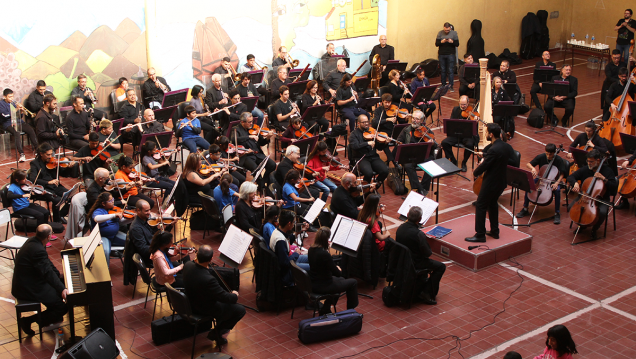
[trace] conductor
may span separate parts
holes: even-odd
[[[484,150],[484,157],[482,161],[479,165],[473,172],[475,178],[483,174],[483,181],[481,189],[476,202],[475,236],[465,238],[465,241],[472,242],[486,242],[486,235],[493,237],[495,239],[499,239],[498,216],[498,199],[507,186],[507,180],[506,176],[508,161],[514,152],[513,148],[508,144],[500,139],[501,129],[499,125],[490,122],[487,126],[487,139],[492,142]],[[486,232],[486,213],[488,213],[491,230]]]

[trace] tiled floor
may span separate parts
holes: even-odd
[[[293,320],[289,319],[290,311],[257,313],[250,311],[230,335],[229,344],[222,350],[236,358],[303,357],[327,358],[352,357],[360,358],[405,357],[436,358],[501,358],[507,350],[516,350],[528,359],[543,352],[546,329],[555,324],[565,324],[571,331],[580,353],[574,358],[636,358],[636,281],[633,274],[636,269],[633,259],[636,255],[634,209],[617,211],[615,232],[610,221],[606,238],[575,246],[570,246],[573,236],[564,207],[561,225],[556,226],[550,221],[518,229],[534,236],[532,253],[517,259],[522,269],[510,260],[475,274],[452,263],[447,266],[436,306],[415,305],[409,309],[385,307],[381,300],[382,280],[375,290],[360,282],[359,292],[372,295],[373,299],[361,297],[358,311],[364,314],[364,326],[359,335],[331,342],[303,345],[297,338],[298,322],[312,315],[299,307]],[[126,356],[133,358],[185,358],[190,354],[191,338],[155,347],[152,341],[150,326],[153,307],[152,295],[144,310],[145,285],[139,281],[133,301],[132,286],[122,286],[122,264],[114,258],[111,262],[117,339]],[[523,165],[543,150],[543,144],[550,142],[566,146],[583,128],[581,123],[601,115],[599,100],[602,81],[595,70],[587,69],[585,59],[576,59],[573,74],[580,80],[574,127],[560,130],[571,138],[564,138],[552,133],[535,135],[522,116],[516,119],[518,133],[510,144],[522,153]],[[0,353],[2,357],[47,358],[52,355],[55,341],[52,332],[45,333],[42,343],[36,335],[18,344],[15,313],[10,292],[13,263],[2,259],[0,267]],[[458,177],[443,179],[440,197],[440,222],[474,212],[472,183]],[[255,285],[251,282],[253,263],[248,255],[242,264],[240,302],[255,307]],[[388,189],[381,201],[387,205],[386,226],[394,233],[398,223],[396,211],[403,200]],[[536,59],[513,67],[528,101],[533,66]],[[191,231],[186,227],[186,236],[193,245],[208,243],[217,249],[222,238],[218,232],[203,238],[202,231]],[[214,345],[202,335],[198,335],[195,355],[215,351]],[[501,198],[500,222],[511,222],[508,190]],[[443,117],[448,115],[458,96],[457,91],[442,99]],[[57,240],[49,250],[52,259],[59,268],[62,243]],[[0,176],[7,176],[16,163],[0,159]],[[159,303],[156,318],[171,314],[165,299]],[[535,219],[551,216],[553,206],[537,208]],[[436,129],[438,143],[445,136],[440,129]],[[577,239],[586,239],[590,232],[584,230]]]

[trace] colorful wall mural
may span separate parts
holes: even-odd
[[[327,42],[334,42],[338,54],[346,49],[351,58],[351,72],[368,57],[371,48],[378,43],[377,35],[386,34],[387,0],[248,0],[235,4],[217,0],[203,2],[187,0],[176,3],[162,0],[110,0],[108,7],[96,4],[74,8],[70,6],[40,6],[29,4],[29,17],[7,17],[0,25],[0,87],[11,87],[21,100],[32,91],[37,80],[43,79],[59,99],[68,100],[78,74],[87,74],[89,86],[98,89],[98,97],[102,104],[114,87],[119,77],[128,77],[132,84],[143,82],[147,66],[154,66],[174,89],[191,87],[196,84],[209,85],[210,72],[219,66],[221,57],[230,56],[233,66],[238,67],[245,63],[247,54],[255,54],[258,64],[270,66],[277,49],[282,45],[286,46],[291,56],[299,60],[302,66],[308,63],[313,66],[324,52]],[[10,13],[24,12],[24,3],[11,2],[2,9]]]

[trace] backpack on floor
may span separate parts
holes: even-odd
[[[407,193],[406,187],[402,181],[398,172],[395,168],[389,168],[389,174],[386,181],[387,182],[389,187],[391,188],[395,195],[403,195]]]
[[[527,119],[527,124],[532,127],[535,128],[542,128],[544,124],[545,113],[542,109],[534,108],[530,113]]]

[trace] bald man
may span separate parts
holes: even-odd
[[[362,205],[364,202],[363,196],[352,197],[351,192],[356,183],[356,176],[348,171],[342,176],[341,185],[332,193],[331,210],[337,215],[339,214],[348,218],[357,219],[359,212],[358,207]]]
[[[323,83],[324,90],[329,92],[333,98],[335,96],[338,88],[343,77],[345,73],[346,66],[346,62],[343,58],[337,61],[337,68],[329,72]]]
[[[387,45],[387,39],[386,35],[380,35],[379,40],[379,44],[374,46],[369,56],[369,63],[372,63],[375,54],[380,54],[380,62],[382,66],[382,71],[384,71],[389,60],[394,60],[394,47]]]
[[[143,116],[144,117],[143,122],[154,121],[149,123],[141,125],[143,134],[148,134],[164,132],[165,129],[162,123],[156,121],[154,111],[151,109],[145,109]]]
[[[144,82],[143,87],[143,92],[144,98],[143,103],[146,108],[161,109],[161,105],[163,101],[164,91],[161,87],[165,88],[167,93],[172,90],[164,78],[156,75],[156,70],[152,67],[147,70],[148,79]]]

